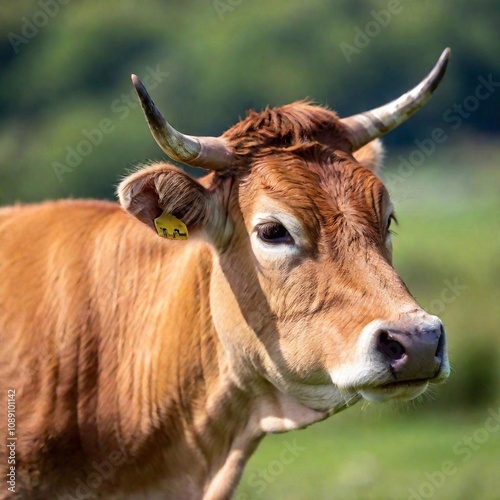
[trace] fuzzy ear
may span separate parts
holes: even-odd
[[[182,221],[187,227],[190,234],[202,232],[215,239],[221,229],[223,233],[225,228],[217,227],[226,222],[227,216],[222,215],[222,207],[219,203],[215,192],[209,191],[196,180],[183,171],[171,165],[165,164],[157,164],[145,168],[125,178],[118,187],[118,194],[121,206],[142,222],[156,231],[154,220],[165,212]]]
[[[376,173],[380,170],[384,156],[384,148],[380,139],[375,139],[353,153],[354,158],[363,166],[368,169]]]

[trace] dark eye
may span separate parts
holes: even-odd
[[[294,241],[287,229],[281,224],[276,222],[261,224],[258,228],[257,233],[259,238],[263,241],[268,243],[272,243],[279,244],[279,243],[292,244],[295,242]]]
[[[390,215],[387,224],[386,233],[395,234],[390,228],[391,228],[391,223],[394,221],[397,225],[397,219],[394,213]]]

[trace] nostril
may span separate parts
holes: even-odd
[[[402,344],[393,338],[392,338],[390,333],[386,331],[381,331],[378,341],[378,350],[392,361],[400,360],[406,353],[405,349]]]

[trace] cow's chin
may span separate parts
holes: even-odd
[[[365,400],[376,403],[381,403],[392,400],[407,401],[414,399],[424,393],[428,387],[428,381],[419,381],[417,382],[403,382],[388,384],[383,386],[360,390],[359,393]]]
[[[294,397],[296,401],[307,407],[314,410],[331,414],[337,413],[353,405],[362,398],[357,392],[341,390],[332,384],[323,384],[317,385],[303,384],[299,382],[292,382],[288,381],[285,385],[281,379],[278,383],[273,383],[284,393]]]

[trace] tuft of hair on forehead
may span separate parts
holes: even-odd
[[[264,154],[269,150],[284,149],[300,145],[317,142],[331,148],[349,151],[351,147],[346,126],[339,119],[335,112],[308,100],[303,100],[275,108],[266,107],[262,112],[249,111],[246,117],[228,130],[223,135],[224,139],[229,142],[236,156],[243,160],[258,154]]]

